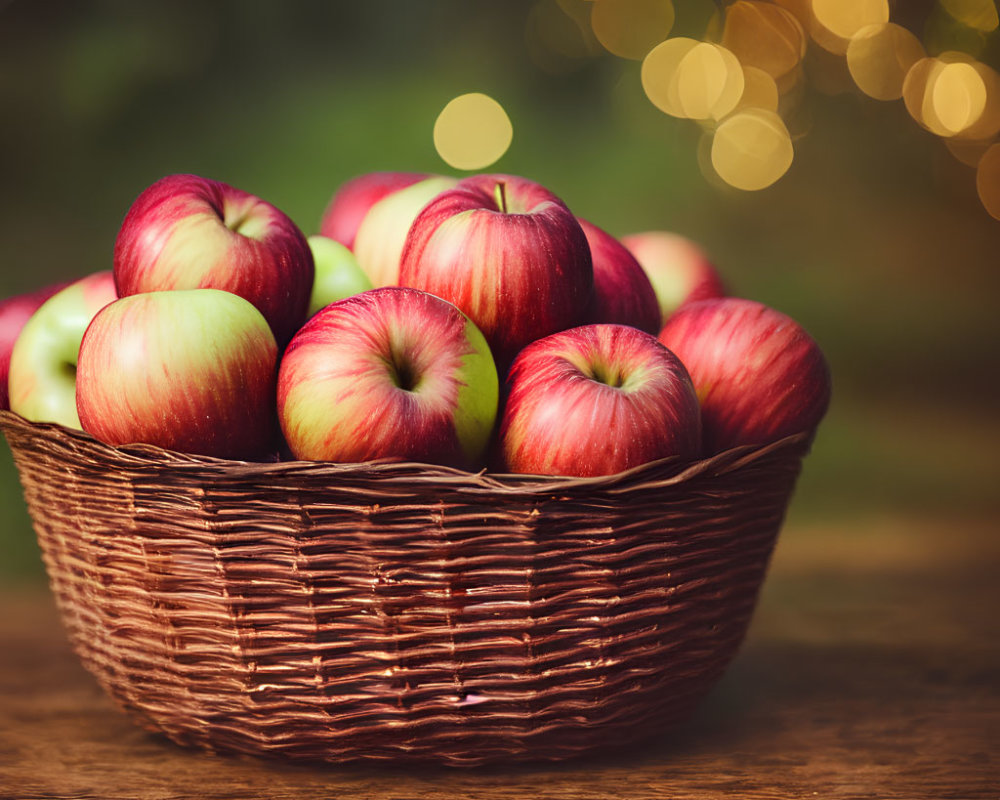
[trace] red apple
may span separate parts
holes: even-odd
[[[277,344],[265,318],[249,302],[231,293],[211,288],[143,293],[119,299],[99,312],[88,328],[81,344],[77,373],[77,405],[83,429],[112,446],[141,442],[180,452],[235,459],[257,459],[273,451],[276,436],[275,407]]]
[[[391,193],[374,204],[364,218],[357,232],[353,250],[359,265],[375,287],[399,285],[401,255],[411,226],[420,211],[440,193],[453,187],[457,181],[451,177],[432,176]]]
[[[740,445],[769,443],[799,432],[814,431],[828,408],[831,390],[830,372],[825,357],[817,344],[793,319],[760,303],[738,298],[724,298],[694,302],[678,310],[666,323],[658,339],[677,354],[690,373],[702,407],[703,437],[707,453],[715,453]]]
[[[128,211],[115,243],[114,262],[115,279],[120,297],[146,292],[179,289],[212,288],[233,292],[252,303],[266,318],[279,343],[285,344],[306,318],[314,274],[313,259],[305,237],[289,217],[269,203],[227,184],[192,175],[170,175],[158,181],[143,191]]]
[[[67,286],[66,281],[58,284],[8,298],[0,302],[0,409],[9,409],[8,379],[11,354],[16,340],[25,324],[40,306],[54,294]]]
[[[280,366],[278,384],[278,413],[283,433],[293,454],[299,459],[357,462],[385,458],[473,467],[482,459],[495,423],[498,400],[498,376],[487,343],[475,325],[455,307],[435,296],[398,286],[367,291],[325,307],[302,328],[288,346]]]
[[[520,473],[592,476],[616,473],[647,462],[671,456],[687,459],[700,455],[699,405],[689,376],[679,359],[650,335],[627,325],[588,325],[557,333],[529,345],[518,354],[508,375],[509,395],[503,412],[500,434],[500,447],[507,469]]]
[[[651,281],[659,303],[662,317],[664,321],[678,308],[689,302],[725,296],[726,292],[721,277],[703,249],[698,244],[678,234],[660,231],[654,231],[623,236],[621,242],[635,257]]]
[[[578,221],[560,199],[539,184],[519,177],[503,175],[475,175],[462,180],[454,189],[442,193],[420,212],[412,226],[402,256],[399,283],[436,294],[461,308],[486,335],[498,364],[506,367],[521,348],[534,340],[581,323],[593,286],[593,271],[589,245]]]
[[[90,322],[98,312],[117,298],[112,272],[108,269],[75,281],[59,291],[43,303],[25,324],[11,352],[8,382],[11,409],[26,419],[39,422],[54,422],[76,429],[81,427],[76,406],[76,381],[78,356],[82,338]]]
[[[577,218],[589,242],[593,264],[594,290],[586,316],[587,322],[630,325],[655,336],[659,333],[662,324],[660,308],[651,282],[636,259],[622,243],[608,233],[582,218]]]
[[[364,217],[372,206],[388,194],[422,180],[431,176],[423,173],[397,172],[370,172],[353,178],[342,184],[333,196],[322,217],[319,233],[353,250],[356,233]]]

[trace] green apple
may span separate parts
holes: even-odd
[[[112,272],[108,270],[94,274],[70,284],[41,305],[24,326],[14,345],[11,357],[8,381],[11,410],[29,420],[39,422],[56,422],[68,427],[81,429],[76,403],[76,369],[81,342],[88,325],[99,311],[117,298]]]
[[[329,304],[373,288],[371,281],[359,265],[356,258],[349,248],[334,240],[322,235],[312,235],[307,240],[312,252],[315,266],[315,276],[308,311],[310,317]]]

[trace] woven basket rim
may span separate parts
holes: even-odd
[[[674,456],[645,463],[618,473],[591,477],[515,474],[480,470],[475,472],[440,465],[384,459],[363,462],[285,461],[250,462],[184,453],[142,443],[114,446],[102,442],[86,432],[51,422],[33,422],[9,410],[0,410],[0,429],[27,432],[61,444],[85,449],[135,468],[166,467],[179,471],[213,471],[230,478],[258,480],[274,476],[297,474],[308,477],[364,476],[373,480],[422,477],[465,488],[501,493],[551,493],[555,491],[587,490],[614,493],[627,490],[636,484],[668,486],[683,483],[702,474],[725,475],[782,450],[808,450],[812,437],[806,432],[791,435],[764,445],[741,445],[711,456],[691,461]]]

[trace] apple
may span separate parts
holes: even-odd
[[[612,474],[655,460],[672,456],[684,459],[696,458],[700,452],[700,428],[699,407],[693,385],[681,361],[654,337],[631,326],[602,324],[582,326],[551,335],[525,347],[517,356],[508,375],[509,394],[501,420],[500,448],[506,468],[513,472],[587,477]]]
[[[296,459],[347,462],[390,459],[473,467],[483,458],[495,423],[499,392],[497,370],[485,339],[475,325],[453,305],[430,294],[403,287],[385,287],[365,292],[325,307],[295,335],[282,358],[278,379],[278,413],[282,431]]]
[[[114,275],[120,297],[146,292],[179,289],[214,288],[229,291],[251,302],[266,317],[279,344],[285,344],[305,320],[314,276],[313,259],[306,239],[289,217],[269,203],[227,184],[197,176],[180,174],[164,177],[142,192],[127,213],[114,245]]]
[[[312,316],[319,310],[333,302],[373,288],[371,282],[358,264],[354,254],[343,244],[321,235],[312,235],[307,240],[313,256],[315,268],[315,276],[309,303],[308,316]]]
[[[96,313],[117,298],[112,271],[106,270],[82,278],[60,290],[42,304],[24,325],[11,352],[8,382],[11,410],[29,420],[37,422],[54,422],[76,429],[81,427],[76,407],[76,382],[78,354],[85,331]]]
[[[667,320],[658,339],[680,358],[689,371],[701,403],[704,443],[708,455],[740,445],[765,444],[802,431],[814,432],[829,406],[831,387],[829,366],[818,344],[791,318],[756,301],[737,298],[720,298],[686,304]]]
[[[122,298],[106,306],[92,321],[81,343],[77,373],[77,403],[82,429],[112,446],[141,442],[180,452],[233,459],[256,459],[274,450],[276,435],[275,400],[278,345],[265,318],[251,303],[231,293],[211,288],[141,293]]]
[[[662,324],[661,313],[656,294],[648,277],[636,259],[623,244],[611,235],[584,219],[577,218],[588,240],[593,264],[594,290],[586,316],[587,322],[631,325],[654,336],[658,334]]]
[[[16,340],[26,322],[45,301],[58,291],[67,286],[67,282],[60,283],[8,298],[0,302],[0,409],[9,409],[8,379],[11,354]]]
[[[364,174],[351,179],[340,186],[333,196],[323,215],[320,226],[320,234],[353,249],[356,233],[364,217],[372,206],[387,195],[397,190],[431,177],[424,173],[382,171]]]
[[[387,195],[373,205],[362,221],[356,235],[353,250],[361,267],[369,277],[374,287],[398,285],[401,255],[411,225],[418,214],[430,201],[442,192],[456,186],[456,178],[432,176]]]
[[[541,185],[520,177],[486,173],[463,179],[456,187],[437,196],[419,213],[411,228],[402,257],[399,283],[433,293],[453,303],[473,320],[485,336],[501,369],[507,367],[521,348],[535,340],[581,323],[595,283],[589,244],[579,222],[560,199]]]
[[[652,231],[623,236],[620,241],[635,257],[651,281],[660,305],[661,314],[664,321],[678,308],[689,302],[725,296],[726,291],[721,277],[703,249],[693,241],[678,234],[662,231]]]

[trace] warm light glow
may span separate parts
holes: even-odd
[[[500,104],[485,94],[470,93],[456,97],[448,103],[438,116],[434,127],[433,136],[436,149],[443,160],[455,169],[466,170],[479,170],[487,168],[503,156],[512,141],[513,131],[510,119]]]
[[[988,111],[992,119],[994,112],[993,81],[988,88],[987,80],[991,77],[984,67],[962,53],[947,53],[938,58],[926,58],[916,62],[908,73],[904,83],[903,97],[908,111],[917,122],[935,134],[944,137],[963,135],[969,138],[987,138],[990,134],[983,135],[979,133],[984,116]]]
[[[764,70],[751,66],[743,65],[744,85],[743,93],[737,105],[737,109],[746,108],[758,108],[777,112],[780,98],[777,85],[773,77]]]
[[[989,33],[997,29],[1000,24],[1000,20],[995,2],[991,0],[940,0],[941,6],[956,20],[970,28],[985,33]]]
[[[968,61],[969,65],[975,70],[982,80],[986,91],[986,104],[980,117],[957,135],[964,139],[981,141],[990,139],[1000,133],[1000,75],[992,68],[978,61]]]
[[[902,97],[904,80],[911,67],[925,55],[922,44],[909,30],[892,23],[864,27],[851,39],[847,51],[847,63],[851,74],[859,89],[870,97],[881,100],[893,100]]]
[[[951,63],[946,65],[937,73],[930,90],[929,97],[935,122],[939,123],[945,135],[954,135],[966,129],[978,120],[984,111],[986,103],[986,86],[978,73],[969,63]]]
[[[871,25],[880,25],[889,22],[889,9],[888,0],[812,0],[812,12],[814,23],[811,32],[819,44],[829,51],[839,54],[845,54],[849,41],[861,30]]]
[[[592,0],[591,27],[599,42],[610,52],[622,58],[641,60],[658,44],[666,39],[673,26],[675,15],[673,3],[669,0]]]
[[[989,214],[1000,221],[1000,144],[993,144],[980,160],[977,169],[977,190],[981,201]]]
[[[738,0],[726,9],[724,26],[721,39],[723,45],[734,53],[743,65],[757,68],[767,73],[777,82],[781,82],[796,69],[806,52],[806,35],[801,24],[791,12],[775,4],[756,0]]]
[[[720,119],[735,108],[743,92],[744,86],[743,70],[737,58],[724,47],[703,41],[694,47],[681,59],[677,72],[677,92],[680,105],[686,117],[697,120]]]
[[[681,62],[688,53],[699,44],[696,40],[684,37],[673,37],[661,43],[648,53],[642,64],[641,71],[641,80],[644,92],[651,102],[663,112],[676,117],[685,117],[685,113],[680,103],[678,92],[678,69]]]
[[[966,140],[956,137],[950,137],[943,140],[950,153],[960,162],[968,166],[976,168],[984,155],[995,142],[991,140],[984,141],[974,140]]]
[[[727,183],[736,188],[748,191],[761,190],[771,185],[786,173],[793,160],[793,146],[787,129],[780,117],[774,112],[753,108],[740,110],[719,124],[711,146],[711,163],[717,174]]]

